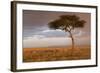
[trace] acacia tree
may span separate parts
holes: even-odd
[[[84,20],[80,20],[80,18],[78,16],[74,15],[62,15],[58,18],[60,19],[57,19],[48,23],[49,27],[49,28],[53,29],[57,30],[55,29],[60,29],[66,32],[68,32],[72,41],[72,52],[73,54],[74,44],[74,38],[72,34],[72,30],[74,30],[76,28],[80,28],[84,27],[85,21]]]

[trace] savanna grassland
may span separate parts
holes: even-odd
[[[75,60],[90,59],[91,57],[91,52],[90,47],[84,46],[86,47],[75,47],[73,51],[73,53],[71,47],[67,47],[66,49],[66,47],[56,48],[23,48],[23,62],[34,62],[49,61],[54,61],[69,60]]]

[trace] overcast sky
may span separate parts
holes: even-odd
[[[43,11],[23,10],[23,47],[26,48],[42,47],[46,47],[59,46],[64,46],[71,45],[71,39],[69,38],[69,34],[63,31],[58,29],[59,30],[51,30],[48,26],[48,24],[49,22],[59,18],[60,15],[74,15],[72,14],[79,16],[81,20],[85,20],[86,22],[84,28],[79,29],[81,28],[79,28],[74,30],[73,33],[75,39],[75,43],[78,45],[90,45],[90,35],[91,31],[90,27],[92,26],[90,26],[91,22],[90,24],[91,15],[88,13],[83,13],[67,12],[57,12]]]

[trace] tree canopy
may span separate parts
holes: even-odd
[[[62,15],[58,18],[60,19],[57,19],[53,21],[52,21],[49,23],[48,24],[51,29],[59,29],[63,30],[67,32],[69,31],[69,32],[75,28],[79,28],[84,27],[85,20],[84,22],[84,20],[80,20],[80,18],[78,16],[74,15]]]

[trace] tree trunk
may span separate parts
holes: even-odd
[[[72,57],[74,50],[74,39],[72,34],[70,30],[69,34],[70,32],[71,41],[72,39],[72,44],[71,55]]]

